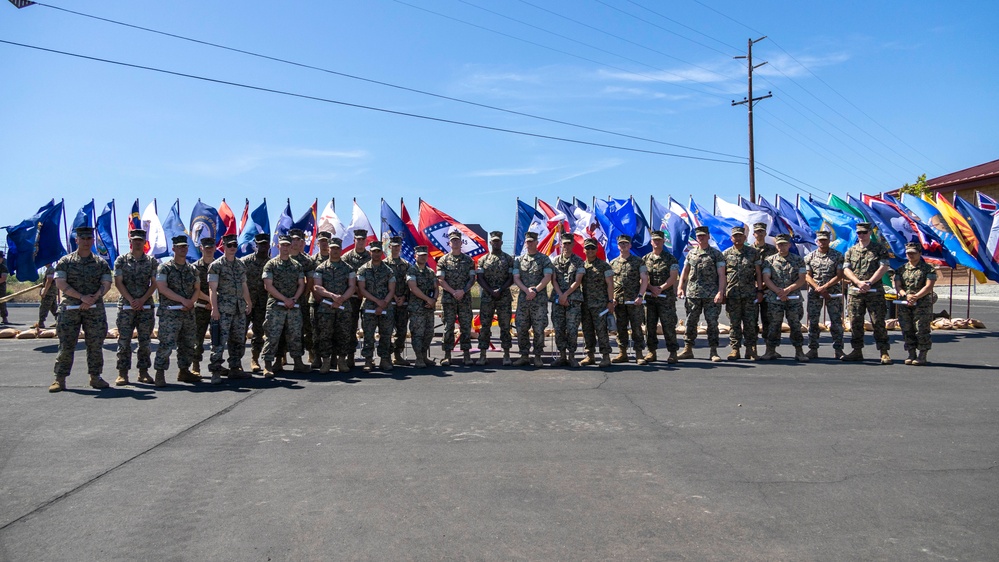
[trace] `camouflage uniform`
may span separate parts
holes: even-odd
[[[324,300],[319,303],[316,316],[314,339],[317,348],[316,353],[320,359],[335,358],[348,355],[353,351],[349,348],[350,334],[350,323],[352,299],[348,299],[343,304],[343,309],[333,307],[332,300]],[[327,260],[318,265],[313,274],[315,281],[328,291],[338,295],[344,294],[349,288],[350,280],[356,278],[356,273],[345,262]]]
[[[511,326],[512,310],[512,294],[509,288],[500,292],[500,297],[495,300],[489,292],[483,289],[481,294],[480,305],[480,327],[478,343],[479,350],[486,350],[490,347],[491,332],[494,316],[496,316],[502,349],[506,352],[510,350],[512,346]],[[508,254],[501,252],[488,255],[479,259],[477,274],[483,277],[490,287],[497,289],[505,285],[512,277],[514,266],[514,258]]]
[[[372,359],[375,351],[375,332],[378,332],[377,354],[380,359],[389,359],[393,350],[392,335],[392,330],[395,324],[394,317],[394,307],[390,303],[381,315],[373,313],[377,308],[377,304],[369,299],[365,299],[363,303],[362,318],[361,318],[363,337],[362,356],[366,359]],[[371,261],[361,267],[357,273],[358,284],[364,282],[366,291],[379,299],[384,299],[390,294],[390,286],[396,282],[394,268],[383,262],[376,267]]]
[[[273,361],[283,334],[287,341],[288,349],[293,358],[299,359],[303,356],[302,337],[302,317],[300,308],[287,309],[284,304],[273,297],[269,295],[264,323],[265,337],[263,352],[265,361]],[[305,279],[301,265],[294,259],[283,260],[279,257],[274,257],[264,266],[262,278],[271,279],[275,290],[280,294],[288,298],[293,298],[298,289],[298,283]]]
[[[313,333],[313,319],[311,313],[310,299],[311,293],[307,286],[298,300],[299,308],[302,319],[302,344],[304,350],[314,350]],[[316,262],[304,252],[290,257],[294,260],[301,266],[304,277],[307,280],[311,279],[316,268]],[[276,355],[283,358],[286,351],[289,343],[285,337],[279,344]]]
[[[768,346],[776,347],[780,344],[782,323],[785,318],[790,328],[790,336],[792,344],[797,348],[804,344],[801,328],[801,320],[803,313],[802,299],[799,291],[790,293],[786,301],[781,301],[775,292],[768,290],[765,297],[768,302],[769,325],[770,331],[767,335],[766,342]],[[789,253],[785,258],[777,254],[768,258],[764,263],[763,274],[769,274],[772,283],[781,288],[789,286],[795,283],[799,276],[806,272],[806,267],[804,261],[800,256]]]
[[[196,269],[200,286],[201,296],[196,302],[194,310],[196,347],[194,361],[199,363],[203,361],[204,355],[204,345],[208,328],[211,320],[211,312],[209,308],[210,302],[208,294],[209,287],[208,282],[208,268],[214,260],[214,254],[212,253],[194,262],[192,266]]]
[[[730,346],[735,349],[743,345],[756,346],[758,323],[758,306],[756,302],[758,288],[756,271],[762,264],[758,250],[744,245],[741,251],[734,246],[728,248],[723,254],[726,260],[726,310],[731,324],[730,333]]]
[[[250,295],[252,306],[250,314],[247,318],[247,325],[252,328],[253,335],[251,343],[251,350],[254,356],[259,356],[263,347],[265,329],[263,328],[267,307],[268,294],[264,286],[262,277],[263,269],[269,258],[265,257],[259,258],[255,254],[251,254],[240,259],[244,265],[247,283]]]
[[[361,311],[362,300],[358,293],[350,298],[350,305],[349,346],[350,350],[347,355],[352,357],[356,350],[358,342],[357,336],[357,332]],[[369,252],[362,247],[360,254],[355,250],[359,249],[356,247],[342,255],[342,261],[352,268],[355,273],[359,270],[361,266],[370,261],[371,257]]]
[[[607,262],[598,258],[593,261],[584,261],[584,274],[582,286],[584,299],[582,311],[582,326],[584,341],[584,348],[587,354],[594,354],[598,346],[601,354],[607,355],[611,352],[606,315],[600,316],[608,307],[608,299],[606,279],[614,276],[614,271]]]
[[[189,368],[197,353],[197,346],[195,310],[180,310],[181,303],[169,299],[160,292],[157,315],[159,319],[158,338],[159,342],[154,364],[155,370],[168,370],[170,354],[176,348],[178,367],[183,370]],[[172,260],[160,265],[155,279],[166,283],[167,287],[179,296],[189,299],[193,298],[197,287],[200,282],[198,272],[194,265],[184,263],[179,265]],[[179,307],[173,311],[169,307]]]
[[[69,376],[74,360],[74,355],[81,327],[85,335],[88,373],[92,376],[99,376],[102,372],[104,363],[102,345],[108,330],[106,314],[103,299],[99,299],[87,310],[80,310],[81,300],[69,297],[64,293],[58,318],[57,332],[59,337],[59,352],[55,363],[54,372],[56,376]],[[93,254],[87,257],[81,257],[75,252],[62,257],[57,263],[54,274],[56,279],[64,279],[69,286],[82,295],[92,295],[100,289],[103,283],[110,283],[112,279],[111,271],[106,261]]]
[[[428,352],[434,335],[434,308],[427,308],[424,300],[411,298],[408,304],[412,345],[415,353]],[[426,295],[431,298],[436,298],[436,279],[434,271],[428,266],[422,268],[415,264],[410,266],[406,277],[406,281],[415,281],[418,288]]]
[[[116,324],[118,332],[116,370],[121,371],[130,370],[132,353],[131,338],[134,330],[138,332],[137,366],[140,370],[151,368],[151,337],[155,322],[155,317],[151,297],[145,305],[148,309],[132,310],[129,303],[123,297],[119,297]],[[158,262],[144,254],[135,259],[130,252],[117,257],[114,266],[114,276],[122,278],[122,283],[133,298],[139,298],[147,293],[151,285],[155,284]]]
[[[444,326],[442,346],[445,352],[450,352],[455,344],[454,330],[456,317],[460,330],[460,350],[465,351],[471,351],[471,323],[472,319],[471,296],[470,292],[466,292],[461,301],[456,301],[453,295],[446,291],[442,291],[443,322]],[[475,267],[472,259],[464,254],[454,255],[449,253],[437,261],[437,277],[443,279],[454,290],[463,289],[468,286],[470,280],[474,279]]]
[[[319,336],[319,323],[318,312],[321,304],[316,300],[315,295],[307,288],[306,292],[308,296],[309,308],[309,312],[311,320],[312,340],[312,347],[310,351],[318,358],[320,344],[318,340]],[[323,256],[320,252],[312,258],[313,265],[310,272],[306,274],[308,279],[315,279],[315,270],[323,264],[329,261],[329,254]]]
[[[646,346],[651,351],[655,351],[658,347],[657,325],[661,325],[663,331],[665,347],[670,353],[678,350],[676,335],[677,318],[676,307],[676,287],[672,286],[657,297],[653,297],[650,292],[645,303],[646,311]],[[649,275],[649,284],[659,286],[667,282],[672,272],[679,270],[679,264],[675,257],[669,252],[664,250],[658,257],[653,253],[648,254],[643,258]]]
[[[930,351],[931,345],[930,324],[932,320],[932,293],[928,293],[912,306],[901,304],[896,307],[900,326],[903,333],[905,350]],[[926,285],[928,281],[937,279],[936,270],[922,259],[914,266],[908,262],[895,272],[895,286],[897,290],[905,290],[907,295],[917,293]]]
[[[632,340],[635,351],[640,357],[645,347],[645,336],[643,330],[645,321],[643,305],[628,304],[643,295],[639,294],[642,273],[647,273],[647,268],[643,260],[639,257],[629,253],[627,256],[622,255],[612,260],[610,264],[614,272],[615,318],[617,326],[617,341],[620,353],[625,353],[628,347],[629,339],[629,325],[632,332]]]
[[[551,316],[555,335],[555,346],[558,351],[564,351],[570,355],[574,354],[578,346],[578,336],[582,315],[582,304],[584,299],[581,284],[568,298],[569,304],[565,306],[558,300],[558,296],[553,293],[553,300]],[[551,261],[553,270],[553,281],[563,293],[568,290],[575,281],[578,274],[585,274],[584,260],[572,252],[564,252]]]
[[[405,280],[410,264],[401,257],[397,258],[388,258],[383,261],[392,268],[396,284],[395,297],[405,297],[404,304],[398,307],[394,301],[390,305],[394,319],[394,341],[393,350],[400,354],[405,350],[407,329],[409,321],[409,312],[408,308],[409,290]]]
[[[230,262],[223,256],[212,263],[209,268],[209,282],[217,282],[217,299],[219,317],[219,337],[217,342],[213,342],[209,368],[212,373],[221,370],[223,353],[228,346],[228,361],[231,371],[240,366],[240,361],[245,353],[246,321],[245,304],[243,297],[243,286],[246,281],[246,270],[242,260],[236,259]]]
[[[886,354],[890,348],[885,321],[887,307],[884,294],[884,286],[881,280],[877,280],[871,287],[871,292],[860,294],[855,287],[851,288],[848,308],[851,328],[851,346],[856,349],[862,349],[864,345],[864,324],[865,314],[869,311],[873,318],[873,331],[877,349]],[[889,254],[886,247],[872,240],[865,249],[859,242],[849,249],[844,256],[844,269],[850,269],[856,277],[862,280],[868,279],[883,265],[889,265]]]
[[[726,264],[726,258],[720,251],[712,247],[705,249],[697,247],[688,252],[686,263],[689,270],[685,292],[685,308],[686,312],[685,329],[685,343],[693,347],[697,334],[697,325],[702,312],[707,324],[707,338],[710,347],[714,348],[719,345],[719,334],[718,321],[722,306],[713,302],[718,291],[720,282],[717,270]]]
[[[5,321],[7,320],[8,314],[7,306],[5,302],[0,302],[0,316]],[[7,274],[9,275],[9,270],[6,264],[6,257],[0,259],[0,275]],[[6,296],[7,292],[7,281],[0,282],[0,298]]]
[[[46,293],[40,296],[38,325],[42,326],[50,313],[57,318],[57,308],[58,290],[55,285],[54,280],[55,269],[50,265],[46,265],[43,276],[47,280],[52,278],[52,283]],[[1,296],[6,291],[0,291]]]
[[[768,336],[769,332],[769,316],[767,299],[764,299],[758,306],[761,323],[760,337],[765,340]],[[751,247],[759,252],[759,257],[762,264],[768,258],[779,253],[774,245],[764,242],[762,246],[754,242]]]
[[[548,323],[548,293],[547,289],[537,293],[533,300],[528,300],[526,295],[523,291],[519,292],[516,313],[516,326],[520,355],[528,355],[531,349],[532,340],[530,331],[533,331],[533,347],[535,355],[541,354],[544,349],[544,331]],[[526,254],[515,259],[513,274],[520,276],[521,283],[530,288],[538,285],[545,275],[551,275],[553,271],[551,259],[540,252],[536,252],[533,256]]]
[[[843,297],[833,297],[827,301],[809,286],[808,293],[808,325],[809,349],[818,349],[820,333],[819,320],[824,305],[829,315],[830,330],[833,340],[833,349],[843,350]],[[811,251],[804,259],[807,271],[820,286],[826,284],[838,274],[842,273],[844,262],[844,257],[842,253],[830,248],[825,255],[818,250]],[[838,285],[828,290],[832,295],[841,292]]]

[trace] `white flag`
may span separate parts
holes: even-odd
[[[170,246],[167,244],[165,232],[156,212],[155,200],[146,207],[141,218],[143,228],[147,233],[147,240],[149,247],[147,254],[157,259],[169,256],[170,254],[169,250]]]
[[[351,237],[346,228],[340,220],[334,210],[332,199],[326,206],[319,218],[318,232],[330,232],[335,238],[341,238],[345,243]]]
[[[354,247],[354,231],[362,229],[367,231],[367,236],[365,240],[365,245],[378,240],[378,238],[373,227],[368,219],[357,203],[355,198],[353,205],[352,215],[350,224],[346,227],[347,236],[344,237],[342,250],[345,253]]]

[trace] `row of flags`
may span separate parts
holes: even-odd
[[[696,202],[692,195],[685,206],[670,196],[661,202],[651,196],[647,213],[632,197],[620,199],[558,200],[553,204],[537,199],[532,203],[516,200],[513,254],[524,254],[526,232],[538,233],[540,251],[553,257],[561,251],[561,234],[570,233],[576,242],[574,252],[583,257],[582,241],[596,239],[599,258],[611,260],[620,254],[615,240],[622,234],[632,239],[632,252],[642,257],[652,251],[651,230],[663,230],[666,248],[683,264],[687,252],[697,244],[692,232],[698,226],[708,227],[712,246],[724,250],[731,246],[730,228],[765,223],[769,240],[783,233],[792,236],[792,251],[802,256],[816,248],[815,232],[830,230],[832,248],[844,252],[856,242],[856,224],[869,221],[878,237],[889,248],[894,268],[905,262],[905,243],[919,241],[926,261],[939,266],[967,266],[980,282],[999,281],[999,207],[992,198],[977,192],[975,204],[956,196],[952,202],[938,192],[934,197],[871,195],[843,199],[831,194],[827,201],[776,196],[772,203],[761,196],[755,203],[741,198],[734,204],[716,196],[710,209]],[[294,228],[305,231],[306,253],[316,254],[318,232],[329,232],[343,241],[343,252],[353,250],[355,229],[368,232],[365,244],[393,236],[402,237],[402,258],[414,262],[416,245],[429,246],[431,267],[450,250],[448,234],[455,229],[462,234],[461,251],[476,261],[489,252],[486,233],[476,225],[466,225],[420,198],[416,222],[401,199],[397,212],[385,199],[381,200],[379,235],[355,199],[351,203],[349,220],[341,220],[332,198],[319,213],[317,199],[296,220],[288,200],[272,231],[266,199],[252,210],[246,199],[239,221],[224,198],[216,208],[198,199],[185,226],[177,199],[161,221],[155,198],[143,209],[136,198],[125,221],[126,230],[140,227],[147,232],[146,254],[161,260],[170,257],[170,239],[185,235],[193,248],[205,237],[216,240],[215,258],[222,255],[222,236],[238,234],[240,257],[255,252],[255,236],[263,232],[272,235],[271,254],[277,255],[277,238]],[[65,214],[64,202],[52,200],[20,224],[7,226],[8,267],[18,280],[37,281],[39,269],[67,254],[60,231]],[[98,216],[93,199],[76,213],[66,239],[70,251],[76,250],[76,227],[89,226],[95,228],[95,252],[112,264],[119,253],[114,199],[105,205]],[[193,262],[198,256],[192,251],[187,259]]]

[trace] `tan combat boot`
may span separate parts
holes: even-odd
[[[795,354],[794,359],[799,362],[808,362],[809,358],[803,350],[803,346],[794,346]]]
[[[393,356],[392,363],[399,366],[407,366],[411,364],[410,361],[402,357],[401,351],[396,351]]]
[[[260,372],[261,368],[259,363],[260,355],[260,351],[253,351],[251,358],[251,372]]]
[[[595,354],[592,352],[587,352],[585,358],[581,361],[579,363],[580,366],[587,366],[596,364]]]
[[[98,389],[104,389],[110,386],[107,382],[102,379],[100,375],[90,375],[89,385],[93,388]]]
[[[163,369],[156,369],[155,376],[154,385],[161,388],[166,386],[165,377],[165,373]]]
[[[476,361],[476,365],[481,366],[485,366],[487,363],[487,351],[483,349],[484,350],[480,350],[480,352],[478,360]]]
[[[348,364],[346,356],[337,356],[337,368],[338,372],[345,373],[350,371],[350,368]]]
[[[890,365],[892,364],[892,360],[889,355],[887,351],[883,351],[881,354],[880,359],[880,364],[883,365]]]
[[[655,350],[649,350],[644,357],[644,360],[648,363],[650,363],[657,360],[657,354]]]
[[[264,363],[263,373],[264,377],[269,379],[275,377],[273,362],[272,360],[265,359],[265,365]]]
[[[137,382],[144,384],[153,384],[154,380],[150,377],[148,369],[140,369],[138,377]]]
[[[670,364],[674,364],[678,363],[678,360],[677,351],[670,351],[668,356],[667,359],[667,363]]]
[[[643,355],[642,356],[641,350],[636,350],[636,364],[640,366],[647,365],[648,365],[648,362]]]
[[[629,361],[629,357],[625,349],[620,350],[618,355],[614,357],[611,361],[613,363],[625,363]]]
[[[745,359],[751,361],[755,361],[759,359],[756,346],[755,344],[747,344],[746,348]]]
[[[513,362],[513,367],[521,367],[526,366],[531,364],[530,358],[528,354],[522,354],[517,360]]]
[[[379,364],[379,369],[382,371],[390,371],[394,368],[391,359],[388,357],[382,357]]]
[[[740,348],[737,346],[731,348],[731,352],[727,355],[726,360],[731,361],[735,361],[741,359],[740,352]],[[747,353],[748,355],[748,350]]]
[[[851,352],[841,357],[842,361],[850,362],[859,361],[863,361],[863,356],[861,348],[854,348]]]
[[[917,357],[912,363],[912,365],[917,366],[924,366],[928,364],[927,355],[928,351],[924,350],[920,350]]]
[[[189,369],[190,372],[195,375],[199,375],[200,377],[200,362],[198,361],[193,361]]]
[[[312,369],[318,369],[321,365],[321,358],[315,355],[314,351],[308,351],[308,363]]]
[[[917,358],[917,350],[914,348],[908,350],[908,357],[904,361],[904,365],[912,365]]]
[[[709,356],[711,361],[714,362],[721,362],[722,360],[717,351],[717,347],[711,347],[710,350]]]
[[[128,370],[119,370],[119,373],[115,381],[115,386],[125,386],[129,384],[128,374]]]
[[[452,360],[451,355],[451,351],[445,351],[444,356],[440,363],[442,367],[450,366]]]
[[[604,353],[600,362],[598,367],[602,368],[606,368],[611,366],[611,359],[609,353]]]
[[[765,353],[758,359],[765,361],[769,361],[777,359],[776,347],[771,345],[767,344]]]
[[[54,382],[47,388],[50,393],[54,393],[64,391],[66,387],[65,381],[66,377],[57,375]]]
[[[370,372],[374,369],[374,365],[373,358],[365,358],[365,361],[363,367],[363,371],[366,372]]]
[[[679,360],[693,359],[694,357],[693,351],[694,347],[693,343],[686,343],[683,350],[677,357]]]

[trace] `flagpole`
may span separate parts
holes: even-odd
[[[94,234],[95,245],[96,247],[96,241],[100,240],[99,239],[99,234],[96,229],[97,225],[97,219],[95,199],[93,197],[91,202],[92,212],[92,223],[94,227]],[[109,264],[109,265],[113,267],[113,264]]]
[[[64,232],[66,239],[66,248],[71,247],[69,241],[68,226],[67,224],[68,222],[65,208],[64,199],[62,201],[62,208],[63,220]]]
[[[972,274],[971,269],[968,269],[967,274],[968,278],[967,293],[967,306],[965,319],[970,319],[970,297],[972,286]]]
[[[115,254],[118,255],[118,236],[117,231],[119,227],[117,220],[116,213],[116,206],[115,201],[116,200],[112,199],[112,205],[111,205],[113,225],[112,234],[113,238],[112,243],[115,247]]]
[[[953,311],[953,293],[954,273],[954,269],[955,268],[951,267],[950,272],[950,277],[949,298],[948,311],[951,312]]]

